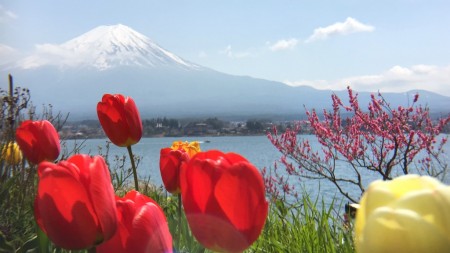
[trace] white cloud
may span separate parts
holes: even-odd
[[[275,51],[279,51],[289,49],[293,49],[298,44],[298,40],[294,38],[292,38],[288,40],[280,40],[278,41],[274,44],[270,46],[269,47],[270,50]]]
[[[251,56],[251,53],[249,52],[234,52],[232,49],[231,45],[228,45],[226,48],[218,52],[221,54],[224,54],[228,56],[229,58],[236,59],[243,58]]]
[[[0,6],[0,23],[4,23],[8,21],[13,19],[17,19],[19,17],[16,14],[2,6],[1,4]]]
[[[6,45],[2,44],[0,44],[0,65],[6,65],[15,61],[19,58],[19,52],[15,49]]]
[[[14,50],[13,48],[3,44],[0,44],[0,55],[4,56],[5,55],[15,52],[15,48]]]
[[[370,32],[374,31],[375,27],[360,22],[353,18],[349,17],[343,22],[338,22],[333,24],[326,27],[320,27],[315,29],[313,33],[305,42],[307,43],[319,40],[325,40],[331,36],[342,35],[347,35],[352,33],[363,32]]]
[[[20,66],[25,69],[30,69],[39,67],[45,65],[55,65],[60,67],[65,66],[76,66],[81,64],[90,58],[95,57],[95,56],[86,52],[77,52],[65,48],[64,45],[46,44],[35,45],[35,52],[31,56],[27,57],[19,62]]]
[[[317,89],[333,89],[334,91],[334,88],[329,81],[325,80],[307,80],[293,81],[285,80],[284,83],[291,86],[308,86],[313,87]]]
[[[349,86],[358,91],[383,92],[403,92],[416,89],[427,90],[448,96],[450,96],[450,65],[446,66],[424,65],[423,64],[409,67],[395,66],[379,74],[355,76],[345,78],[338,80],[312,80],[290,81],[285,81],[286,84],[293,86],[307,85],[319,89],[324,89],[341,90]]]

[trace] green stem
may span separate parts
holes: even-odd
[[[136,167],[133,154],[132,152],[131,145],[129,146],[127,146],[127,148],[131,162],[133,173],[135,186],[135,190],[138,191],[139,191],[139,189],[137,173]]]
[[[178,241],[180,244],[181,240],[181,228],[182,230],[181,225],[181,207],[182,203],[181,194],[179,193],[177,197],[178,197],[178,204],[177,208],[178,214]]]
[[[89,249],[86,251],[89,253],[96,253],[96,247],[93,247]]]
[[[45,233],[37,226],[36,227],[36,233],[38,241],[38,252],[43,253],[50,253],[49,247],[50,243],[50,241]]]

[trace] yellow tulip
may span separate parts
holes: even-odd
[[[174,141],[171,147],[172,150],[179,150],[181,149],[185,151],[189,156],[190,157],[192,157],[199,152],[201,152],[200,147],[200,145],[198,141],[189,142],[185,141],[186,142],[178,141]]]
[[[448,252],[450,248],[450,187],[443,184],[436,179],[428,176],[406,175],[390,181],[376,181],[372,183],[362,197],[356,217],[355,230],[355,241],[357,252],[361,253],[374,252]]]
[[[2,149],[1,156],[2,160],[11,165],[15,165],[19,164],[22,160],[22,154],[20,149],[16,142],[10,142],[5,145],[4,145]]]

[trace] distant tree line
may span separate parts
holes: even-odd
[[[211,117],[204,119],[180,119],[164,117],[159,117],[143,120],[143,135],[147,137],[160,136],[217,135],[262,135],[270,131],[275,127],[278,131],[282,132],[288,129],[294,129],[296,124],[294,121],[281,121],[275,122],[268,119],[249,119],[245,121],[230,121],[222,120],[216,117]],[[82,120],[84,121],[68,122],[66,125],[72,126],[62,132],[69,138],[81,133],[83,137],[92,138],[100,138],[105,136],[99,124],[98,120]],[[298,129],[298,134],[313,134],[311,127],[304,122],[302,128]],[[450,123],[442,129],[441,133],[450,133]],[[346,126],[345,120],[341,125]]]

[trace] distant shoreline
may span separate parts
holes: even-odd
[[[154,135],[142,136],[142,138],[191,138],[202,137],[200,138],[209,137],[237,137],[258,136],[266,136],[266,133],[260,133],[256,134],[230,134],[210,135]],[[94,140],[107,139],[109,138],[105,135],[106,136],[96,136],[83,138],[83,137],[74,138],[72,137],[61,137],[62,140],[71,140],[69,141],[76,140]]]

